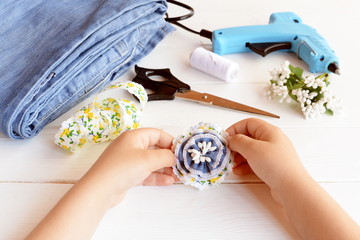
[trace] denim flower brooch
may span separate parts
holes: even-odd
[[[225,139],[227,137],[227,133],[220,128],[212,124],[201,122],[191,128],[183,134],[174,139],[172,150],[174,151],[176,158],[176,164],[173,168],[173,171],[182,182],[202,190],[210,188],[220,184],[231,171],[233,163],[233,157]]]

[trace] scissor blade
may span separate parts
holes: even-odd
[[[251,113],[263,115],[276,118],[280,118],[279,116],[268,112],[239,103],[223,98],[213,95],[206,93],[202,93],[191,90],[190,91],[182,92],[177,92],[175,95],[176,97],[193,101],[200,103],[219,107],[231,109]]]

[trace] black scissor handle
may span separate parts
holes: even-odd
[[[135,69],[136,75],[132,81],[142,85],[146,89],[150,90],[154,93],[148,94],[148,101],[157,100],[174,100],[176,92],[182,92],[190,90],[190,86],[184,83],[178,79],[171,73],[170,69],[153,69],[143,68],[135,65]],[[163,81],[156,81],[149,78],[149,76],[160,76],[166,80]]]

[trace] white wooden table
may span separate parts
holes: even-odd
[[[264,58],[252,53],[227,55],[226,57],[241,64],[241,78],[238,83],[228,84],[192,68],[189,64],[189,54],[198,46],[210,46],[208,40],[179,29],[168,37],[148,56],[141,60],[140,66],[152,68],[170,68],[178,78],[190,84],[194,90],[211,93],[278,114],[282,119],[260,117],[280,127],[291,138],[307,170],[338,202],[360,225],[360,166],[359,145],[360,133],[359,92],[360,86],[358,60],[360,52],[358,44],[360,20],[358,3],[354,0],[341,1],[329,0],[310,1],[306,0],[280,1],[199,0],[195,1],[185,0],[196,9],[195,16],[183,23],[197,31],[203,28],[211,30],[235,26],[267,24],[271,12],[293,11],[301,17],[304,23],[313,26],[326,38],[341,60],[341,76],[332,76],[332,84],[336,95],[343,99],[344,115],[330,117],[325,115],[317,119],[305,120],[296,104],[281,104],[267,99],[263,94],[265,85],[269,79],[268,70],[281,64],[286,60],[300,67],[306,66],[293,55],[285,53],[273,53]],[[92,239],[298,239],[296,233],[281,210],[273,201],[266,185],[254,176],[240,177],[230,175],[225,183],[213,190],[202,191],[180,184],[168,187],[137,187],[132,189],[121,204],[109,210]],[[45,128],[38,136],[30,140],[16,141],[0,135],[0,239],[23,239],[63,195],[89,168],[108,144],[88,145],[78,153],[72,154],[62,150],[53,143],[53,137],[62,122],[80,107],[82,103]],[[225,128],[238,121],[253,115],[210,107],[181,100],[148,103],[144,113],[143,126],[160,128],[175,136],[187,128],[201,121],[209,121]],[[134,71],[129,71],[120,80],[131,80],[134,75]],[[184,13],[179,9],[171,6],[170,14]]]

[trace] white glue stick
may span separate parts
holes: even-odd
[[[206,73],[215,77],[223,80],[230,83],[238,81],[240,72],[240,68],[238,64],[228,59],[200,47],[198,47],[191,53],[190,58],[190,62],[191,66]]]

